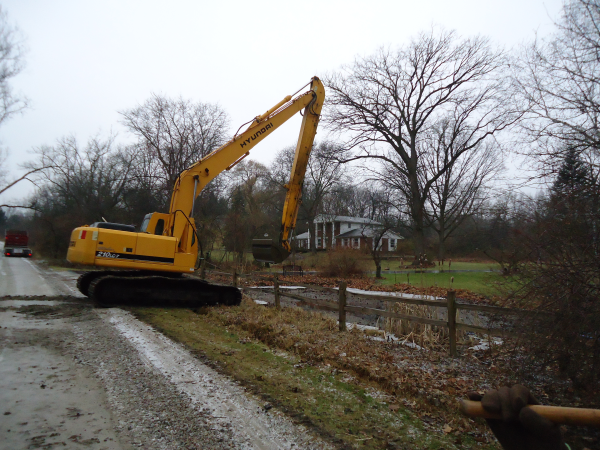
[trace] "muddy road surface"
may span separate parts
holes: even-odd
[[[98,309],[75,292],[76,273],[51,270],[28,259],[0,257],[0,449],[154,449],[319,449],[332,447],[274,408],[265,408],[265,402],[246,392],[244,388],[205,365],[185,349],[138,320],[128,312],[117,308]]]

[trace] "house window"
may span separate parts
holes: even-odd
[[[317,246],[320,247],[321,247],[322,243],[322,239],[321,238],[317,238]]]
[[[391,248],[395,248],[396,244],[396,240],[394,239],[390,239],[390,246]]]
[[[351,228],[351,224],[349,222],[347,225],[348,230],[349,229]]]
[[[359,247],[359,238],[355,238],[353,239],[354,243],[354,247]]]

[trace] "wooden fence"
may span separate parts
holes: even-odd
[[[456,322],[457,311],[466,310],[489,313],[502,316],[511,316],[531,313],[527,311],[486,305],[478,305],[456,302],[456,291],[449,290],[445,300],[438,300],[425,297],[413,297],[393,296],[382,294],[351,293],[347,292],[347,283],[342,280],[337,288],[326,287],[301,283],[294,283],[295,286],[299,286],[309,289],[337,293],[338,301],[334,302],[319,299],[315,299],[282,291],[278,276],[268,277],[252,274],[241,275],[234,273],[220,272],[211,273],[231,276],[233,285],[238,287],[238,280],[240,276],[253,279],[273,282],[274,299],[276,308],[281,308],[280,298],[285,297],[296,300],[308,305],[315,306],[319,309],[339,312],[339,331],[347,331],[346,313],[350,312],[358,314],[372,315],[409,321],[416,323],[448,328],[449,340],[449,352],[451,356],[457,356],[457,330],[463,330],[495,336],[515,336],[516,334],[502,329],[477,326]],[[360,306],[347,305],[347,299],[348,294],[361,298],[389,302],[447,308],[447,321],[398,313],[385,310]]]

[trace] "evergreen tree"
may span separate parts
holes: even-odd
[[[559,169],[557,177],[551,189],[548,207],[549,214],[557,219],[564,221],[564,225],[576,224],[583,225],[589,209],[592,205],[590,203],[590,194],[592,194],[591,170],[588,164],[581,160],[578,150],[573,147],[569,147],[565,152],[565,156]]]
[[[7,218],[6,214],[3,209],[0,208],[0,232],[4,232],[7,219]]]
[[[577,151],[574,147],[569,147],[558,173],[557,179],[555,181],[552,189],[554,195],[565,197],[574,197],[586,191],[589,185],[590,174],[590,170],[584,161],[581,160]]]

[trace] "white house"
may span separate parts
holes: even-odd
[[[315,217],[314,223],[316,230],[316,235],[315,244],[317,249],[324,249],[337,246],[355,248],[365,248],[367,245],[374,246],[373,237],[376,233],[378,228],[382,226],[379,222],[369,219],[355,217],[326,215],[322,214]],[[384,234],[379,243],[379,247],[383,252],[394,251],[397,247],[398,243],[403,237],[388,229]],[[310,249],[310,230],[295,237],[294,241],[299,248]]]

